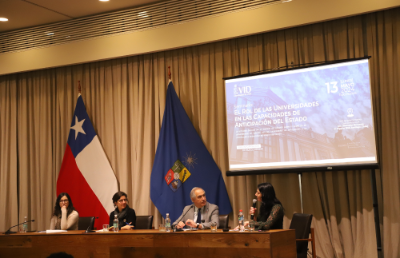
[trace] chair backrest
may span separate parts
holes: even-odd
[[[309,237],[312,219],[313,215],[312,214],[308,214],[295,213],[293,216],[289,229],[295,229],[296,235],[296,239],[308,239]],[[307,256],[308,245],[308,241],[303,241],[299,242],[296,242],[297,250],[297,258],[306,258]]]
[[[228,228],[229,220],[229,214],[225,215],[219,215],[219,225],[218,227],[219,229]]]
[[[152,229],[153,217],[152,215],[147,215],[143,216],[136,216],[136,229]]]
[[[78,230],[86,230],[91,226],[90,230],[94,229],[94,217],[79,217],[78,228]]]

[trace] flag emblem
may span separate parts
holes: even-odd
[[[189,153],[191,154],[186,154],[186,158],[185,156],[184,161],[186,165],[187,166],[193,168],[196,163],[197,165],[197,158],[195,156],[197,155],[193,154]]]
[[[165,177],[165,180],[168,185],[174,180],[174,172],[170,169],[167,173]]]
[[[183,165],[179,159],[178,160],[177,159],[171,169],[176,173],[178,173],[179,174],[185,166]]]
[[[165,180],[166,182],[170,187],[172,191],[176,192],[182,184],[183,183],[189,178],[191,174],[189,170],[185,167],[179,159],[177,160],[176,160],[173,166],[168,171],[166,175],[165,176]]]
[[[177,180],[173,180],[173,182],[169,185],[171,190],[174,192],[176,192],[182,184],[182,183],[178,178]]]
[[[179,178],[182,182],[183,183],[189,178],[191,174],[187,168],[186,167],[183,169],[182,170],[179,175],[181,176]]]

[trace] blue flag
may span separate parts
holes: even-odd
[[[204,189],[206,193],[206,197],[208,202],[218,205],[220,214],[229,214],[232,209],[223,178],[220,170],[205,146],[186,113],[174,89],[171,81],[168,86],[164,115],[154,162],[151,177],[150,197],[153,202],[164,218],[168,212],[173,223],[181,214],[185,206],[191,204],[190,191],[195,187],[200,187]]]

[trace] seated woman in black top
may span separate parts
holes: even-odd
[[[282,205],[280,201],[276,197],[275,192],[273,186],[269,183],[262,183],[258,185],[257,191],[255,194],[257,201],[261,201],[260,211],[257,217],[255,226],[260,230],[279,229],[283,229],[283,224],[284,210]],[[251,206],[249,214],[254,214],[257,209],[252,207]],[[249,221],[245,221],[244,226],[249,225]]]
[[[119,191],[120,192],[115,193],[112,199],[114,204],[114,207],[116,207],[114,211],[110,213],[110,219],[109,223],[111,227],[113,225],[113,221],[116,214],[119,221],[119,229],[124,230],[129,230],[134,228],[136,224],[136,215],[134,210],[129,207],[128,203],[127,194],[123,192]]]

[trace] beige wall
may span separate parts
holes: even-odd
[[[270,31],[345,17],[400,6],[400,1],[396,0],[299,0],[294,0],[289,3],[268,5],[260,8],[226,14],[215,17],[207,18],[141,31],[74,42],[53,46],[11,53],[0,54],[0,75],[82,63],[148,53],[200,44]]]

